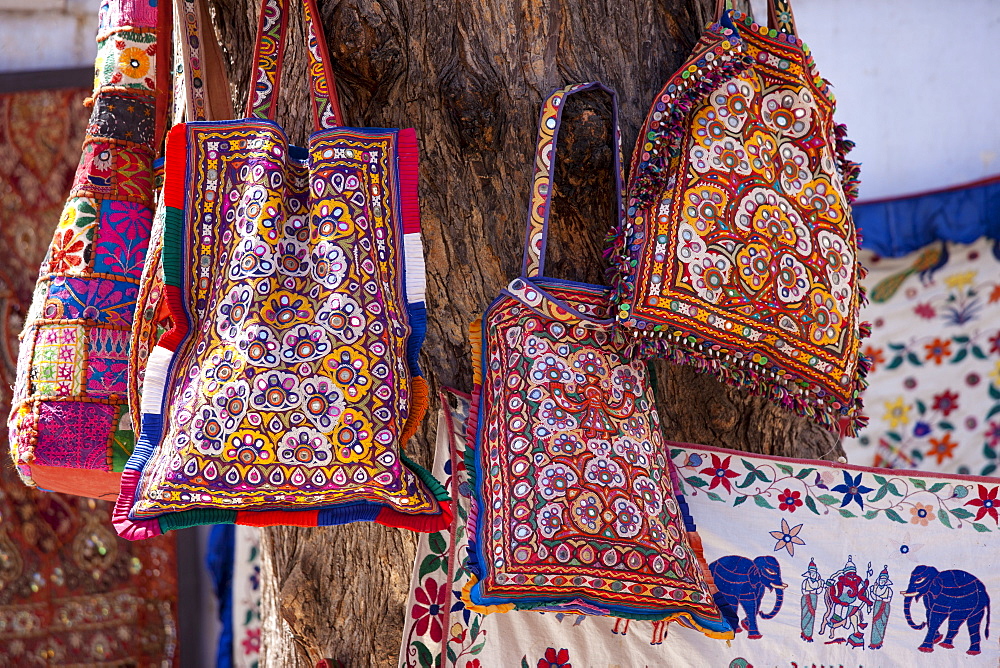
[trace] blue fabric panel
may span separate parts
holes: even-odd
[[[350,503],[319,510],[317,526],[331,526],[360,521],[372,521],[376,520],[381,510],[381,506],[369,503]]]
[[[854,220],[864,236],[862,246],[885,257],[898,257],[908,254],[936,241],[947,241],[959,243],[971,243],[984,236],[1000,240],[1000,176],[966,186],[898,199],[859,204],[853,207]]]
[[[220,524],[212,527],[209,537],[206,554],[206,566],[211,578],[214,592],[218,602],[218,611],[221,626],[216,653],[216,668],[231,668],[233,664],[232,590],[233,584],[236,526],[231,524]]]

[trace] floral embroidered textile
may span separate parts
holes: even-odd
[[[767,29],[741,13],[720,10],[720,21],[709,26],[688,62],[670,79],[654,102],[634,151],[625,225],[614,231],[611,253],[617,266],[616,316],[619,324],[644,337],[646,351],[715,374],[728,383],[766,397],[786,408],[816,420],[830,429],[855,430],[866,368],[858,349],[864,331],[858,317],[860,298],[856,235],[849,204],[856,188],[856,166],[845,159],[848,142],[833,121],[834,101],[827,84],[819,77],[809,51],[795,35],[787,2],[770,2],[772,15],[784,29]]]
[[[155,69],[157,54],[166,47],[157,37],[157,11],[147,3],[115,0],[101,7],[93,107],[77,171],[40,271],[24,329],[9,425],[11,455],[24,482],[45,489],[107,499],[117,496],[121,472],[136,440],[126,407],[129,335],[136,304],[137,288],[150,234],[153,195],[152,162],[162,124],[157,124],[155,110],[162,97],[165,72]]]
[[[869,423],[856,439],[847,439],[843,445],[851,463],[975,475],[996,475],[1000,433],[1000,263],[994,242],[985,238],[968,245],[939,242],[897,259],[878,258],[866,252],[871,271],[866,280],[872,298],[864,313],[873,323],[873,335],[864,351],[873,360],[871,382],[865,395]]]
[[[730,633],[711,601],[702,566],[684,530],[681,508],[675,502],[663,452],[662,439],[644,365],[632,359],[626,345],[612,337],[606,288],[542,278],[556,135],[565,98],[576,91],[606,88],[593,82],[556,90],[543,105],[523,272],[489,308],[473,329],[476,400],[469,438],[475,438],[474,459],[476,497],[472,569],[477,579],[468,594],[477,607],[542,608],[639,618],[675,619],[720,637]]]
[[[321,525],[368,521],[428,531],[448,523],[447,495],[431,476],[407,459],[401,447],[415,430],[426,407],[425,387],[417,362],[423,331],[423,274],[417,198],[417,144],[413,130],[317,128],[306,151],[290,145],[274,120],[251,118],[238,121],[186,123],[169,131],[165,166],[163,248],[164,297],[173,326],[150,353],[143,386],[142,436],[126,468],[115,522],[120,534],[136,539],[183,526],[215,523]],[[275,76],[289,3],[275,0],[264,5],[258,45],[258,76]],[[274,109],[255,97],[250,108]]]

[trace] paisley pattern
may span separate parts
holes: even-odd
[[[172,320],[187,330],[185,341],[170,352],[171,333],[151,353],[144,391],[143,442],[148,438],[152,454],[133,458],[126,468],[141,475],[129,517],[140,520],[197,508],[256,510],[292,510],[351,504],[356,507],[389,508],[401,517],[396,523],[419,525],[422,516],[442,517],[442,506],[434,492],[400,454],[401,436],[411,411],[413,380],[405,359],[410,328],[408,307],[400,285],[403,263],[401,212],[396,203],[403,192],[400,181],[415,176],[416,144],[413,131],[332,130],[312,136],[309,162],[271,123],[250,120],[228,123],[192,123],[172,129],[168,145],[166,230],[163,259]],[[162,390],[150,389],[150,377],[166,367],[156,360],[158,351],[173,359]],[[172,172],[191,175],[174,201],[169,194]],[[178,281],[183,309],[176,308],[169,295]],[[162,407],[153,402],[162,391]],[[167,251],[185,249],[182,257]]]
[[[854,184],[854,167],[843,157],[848,144],[833,121],[834,101],[825,83],[817,75],[809,53],[795,35],[761,27],[743,14],[725,12],[721,22],[710,27],[691,59],[666,86],[655,101],[635,151],[626,223],[615,241],[619,265],[617,317],[620,324],[648,338],[647,351],[714,372],[727,382],[762,395],[836,430],[845,417],[844,427],[851,432],[860,424],[860,395],[867,367],[858,349],[863,329],[859,319],[861,269],[856,260],[856,232],[848,205]],[[791,19],[787,3],[778,12],[787,26]]]

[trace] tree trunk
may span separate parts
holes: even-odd
[[[421,142],[420,198],[428,280],[428,330],[421,361],[434,395],[441,384],[469,391],[472,381],[467,327],[519,270],[540,101],[556,86],[597,79],[619,91],[624,145],[628,154],[651,100],[696,42],[713,9],[711,0],[321,0],[321,12],[347,123],[359,126],[415,127]],[[416,537],[404,531],[366,524],[317,529],[273,528],[263,530],[263,657],[265,666],[311,666],[326,656],[352,666],[395,666]],[[548,274],[600,284],[604,276],[603,239],[613,222],[610,109],[607,97],[591,92],[570,98],[561,135]],[[818,457],[835,451],[835,440],[817,427],[686,368],[657,365],[659,407],[668,438],[767,453]],[[245,109],[257,12],[256,0],[212,0],[230,69],[237,109]],[[310,122],[301,18],[292,18],[278,116],[293,140],[302,142]],[[406,449],[425,466],[432,460],[432,418]]]

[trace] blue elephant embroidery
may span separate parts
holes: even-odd
[[[758,613],[762,619],[770,619],[776,616],[780,610],[783,600],[783,592],[787,585],[781,581],[780,565],[773,556],[760,556],[753,560],[739,555],[729,555],[712,562],[709,566],[717,591],[713,598],[725,619],[736,632],[747,630],[749,639],[758,639],[762,637],[757,626]],[[761,604],[764,594],[769,590],[774,590],[776,597],[773,610],[768,613],[761,612]],[[743,609],[744,615],[741,628],[738,616],[740,605]]]
[[[927,632],[919,650],[923,652],[932,652],[935,643],[946,649],[954,648],[953,642],[962,624],[966,623],[970,639],[970,647],[967,653],[971,655],[980,654],[980,625],[986,616],[985,637],[989,639],[990,609],[990,598],[984,584],[971,574],[960,570],[939,571],[933,567],[920,564],[912,571],[907,590],[900,593],[905,597],[904,612],[907,622],[912,629],[921,630],[927,625]],[[917,626],[910,613],[912,601],[923,599],[926,610],[926,620]],[[943,639],[938,629],[948,620],[947,632]]]

